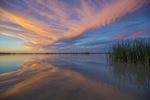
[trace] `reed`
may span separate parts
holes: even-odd
[[[146,64],[150,64],[150,38],[136,38],[132,40],[126,40],[118,41],[118,43],[112,45],[111,51],[110,54],[111,60],[114,62],[120,62],[135,63]]]

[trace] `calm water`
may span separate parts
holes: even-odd
[[[108,64],[106,55],[8,55],[0,56],[0,100],[150,100],[150,66],[124,64],[120,63]]]

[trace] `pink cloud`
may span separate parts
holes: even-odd
[[[121,35],[114,37],[113,40],[117,40],[122,38],[129,37],[137,36],[145,34],[150,34],[150,29],[144,29],[146,30],[142,30],[136,31],[132,33],[127,34],[125,33]]]
[[[0,27],[3,26],[2,34],[19,38],[25,41],[21,44],[28,48],[32,50],[45,50],[45,46],[52,44],[56,42],[61,39],[66,39],[75,37],[80,35],[86,31],[95,28],[111,23],[115,21],[123,16],[136,10],[143,6],[144,6],[147,1],[148,0],[111,0],[114,2],[96,2],[100,4],[98,5],[100,6],[91,6],[88,1],[89,0],[81,0],[79,5],[77,6],[70,7],[70,5],[66,4],[66,3],[55,0],[49,0],[46,2],[39,0],[34,1],[32,0],[22,0],[27,9],[23,10],[22,10],[18,8],[14,5],[6,1],[5,2],[11,9],[11,11],[6,9],[2,7],[0,7],[0,14],[1,12],[0,19],[2,20],[6,20],[17,24],[24,28],[25,29],[20,29],[20,32],[16,32],[16,33],[5,30],[5,28],[9,28],[14,29],[11,27],[8,26],[10,25],[5,25],[5,26],[0,24]],[[34,13],[43,17],[43,20],[41,20],[32,16],[30,16]],[[75,14],[78,19],[78,20],[70,17]],[[40,4],[40,8],[36,7],[35,2],[39,4]],[[46,7],[49,11],[43,9],[39,9],[44,7]],[[46,19],[48,22],[42,21]],[[89,2],[94,4],[95,5],[93,2]],[[142,34],[140,33],[135,33],[138,34]],[[18,27],[14,27],[15,29]],[[68,30],[63,30],[66,29]]]

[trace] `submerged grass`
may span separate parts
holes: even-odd
[[[135,63],[146,64],[150,64],[150,38],[136,38],[133,40],[129,40],[125,41],[125,40],[120,41],[119,40],[117,44],[113,44],[111,50],[110,56],[112,61],[115,62],[120,62]]]

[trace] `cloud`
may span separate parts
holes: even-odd
[[[144,34],[148,34],[149,33],[150,35],[150,29],[142,29],[144,30],[140,30],[133,32],[127,34],[127,33],[122,34],[118,36],[112,38],[114,39],[111,40],[116,40],[127,37],[136,36],[143,35]]]
[[[80,2],[79,3],[75,3],[71,5],[68,3],[62,1],[54,0],[46,0],[48,1],[40,0],[26,0],[16,1],[14,0],[14,2],[2,1],[4,5],[0,7],[0,14],[1,12],[0,19],[3,21],[8,21],[16,24],[20,26],[21,27],[12,26],[10,27],[9,23],[4,23],[8,25],[4,25],[0,23],[0,29],[2,29],[2,34],[19,38],[25,41],[21,44],[28,48],[32,50],[45,50],[47,45],[50,45],[62,39],[69,39],[80,35],[86,31],[111,23],[117,20],[123,16],[137,10],[138,9],[146,4],[147,0],[111,0],[111,2],[108,2],[104,0],[100,0],[96,2],[95,2],[91,0],[80,0]],[[12,29],[10,30],[6,30],[6,28]],[[14,31],[17,29],[19,31]],[[18,5],[21,4],[21,6]]]

